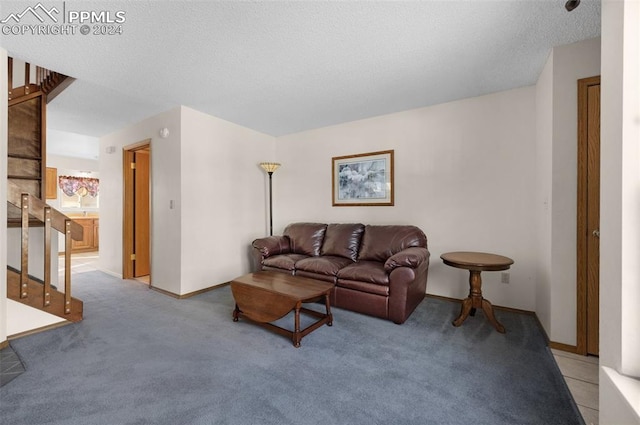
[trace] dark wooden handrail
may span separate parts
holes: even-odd
[[[52,250],[51,232],[52,228],[65,235],[65,289],[64,293],[65,301],[64,311],[66,315],[71,313],[71,269],[70,265],[71,249],[71,240],[83,240],[83,227],[65,215],[51,207],[40,199],[28,193],[23,193],[19,187],[8,180],[7,202],[21,209],[21,259],[20,282],[20,298],[28,298],[28,276],[29,228],[31,216],[44,224],[44,273],[43,298],[43,307],[47,307],[50,303],[51,285],[51,275],[50,270]]]
[[[71,229],[71,238],[74,240],[82,240],[83,236],[83,227],[60,212],[52,208],[51,211],[51,227],[62,233],[67,234],[66,223],[67,219],[72,221]],[[35,196],[30,195],[30,207],[29,214],[44,223],[45,221],[45,216],[44,209],[50,206]],[[7,193],[7,201],[13,205],[21,208],[22,202],[22,189],[14,183],[8,180]]]

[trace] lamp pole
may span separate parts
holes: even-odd
[[[270,232],[270,236],[274,235],[273,234],[273,230],[272,209],[272,179],[273,171],[268,171],[269,181],[269,218]]]
[[[273,172],[281,165],[278,163],[268,162],[264,162],[259,164],[267,173],[269,177],[269,216],[270,236],[274,235],[273,234],[273,229],[272,208],[272,178]]]

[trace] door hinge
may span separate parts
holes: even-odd
[[[136,254],[131,254],[130,259],[132,261],[136,260]]]
[[[136,164],[135,162],[131,162],[130,165],[131,169],[136,169]]]

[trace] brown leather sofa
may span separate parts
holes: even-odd
[[[272,270],[327,281],[335,284],[331,297],[332,306],[338,307],[390,320],[398,324],[403,324],[425,296],[430,253],[427,248],[427,238],[419,228],[409,225],[365,225],[357,223],[337,224],[307,223],[294,223],[287,226],[281,236],[273,236],[257,239],[252,243],[255,263],[254,270]]]

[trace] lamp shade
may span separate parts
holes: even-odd
[[[259,164],[266,172],[271,173],[275,171],[281,164],[273,162],[263,162]]]

